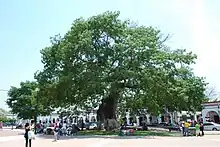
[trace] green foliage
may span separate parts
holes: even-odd
[[[16,115],[20,118],[26,119],[30,119],[36,116],[41,114],[44,115],[50,114],[51,110],[50,107],[44,104],[39,94],[38,97],[38,103],[37,100],[37,92],[36,90],[37,86],[38,86],[36,82],[31,82],[27,81],[25,82],[21,82],[19,88],[15,87],[11,87],[11,88],[8,93],[9,98],[8,98],[6,102],[10,109],[13,114],[18,114]]]
[[[0,122],[7,122],[7,117],[3,116],[0,116]]]
[[[0,118],[1,116],[5,116],[9,113],[8,112],[1,108],[0,109]]]
[[[133,135],[134,136],[174,136],[178,135],[176,133],[157,131],[135,131]],[[87,130],[83,131],[80,131],[78,135],[83,135],[81,136],[86,135],[93,136],[93,135],[95,136],[100,135],[102,136],[109,135],[107,136],[112,135],[120,135],[119,131],[108,131],[92,130]]]
[[[129,21],[123,21],[119,19],[119,12],[108,12],[92,17],[86,20],[81,18],[74,21],[70,30],[62,37],[57,35],[51,41],[52,45],[41,50],[42,58],[42,62],[45,68],[35,76],[40,86],[43,95],[48,98],[52,107],[60,107],[75,105],[82,108],[87,107],[96,107],[100,105],[101,101],[111,95],[114,100],[116,95],[112,96],[112,92],[120,96],[117,100],[117,106],[121,109],[128,108],[136,112],[139,108],[147,108],[150,112],[155,113],[164,112],[163,107],[167,107],[170,111],[179,110],[198,110],[204,97],[205,83],[203,78],[195,76],[190,66],[195,63],[196,55],[183,49],[171,50],[165,44],[167,37],[162,36],[160,31],[152,27],[139,26]]]
[[[11,123],[15,122],[15,119],[8,118],[4,116],[0,116],[0,122],[4,122]]]
[[[0,122],[12,122],[15,120],[8,118],[7,117],[8,112],[5,110],[1,108],[0,109]]]

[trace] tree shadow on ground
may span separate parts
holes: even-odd
[[[80,135],[78,136],[60,136],[60,139],[58,140],[63,140],[78,139],[100,139],[98,138],[103,139],[155,139],[156,136],[109,136],[105,135],[107,136],[94,135],[88,136],[84,135]],[[52,135],[41,135],[39,136],[38,137],[38,138],[47,139],[54,139],[54,136]]]

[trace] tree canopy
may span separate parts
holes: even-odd
[[[37,115],[41,115],[39,114],[46,115],[50,114],[51,110],[49,106],[42,103],[43,102],[39,99],[38,103],[37,100],[37,93],[36,89],[38,86],[36,82],[25,81],[27,82],[22,82],[20,83],[20,87],[11,87],[8,93],[9,98],[8,98],[6,102],[10,109],[13,114],[18,114],[16,115],[20,118],[27,119],[32,119]],[[40,98],[39,96],[38,98]]]
[[[1,108],[0,109],[0,116],[5,116],[9,113],[7,111]]]
[[[8,120],[7,117],[6,117],[8,112],[1,108],[0,109],[0,122],[6,122]]]
[[[158,29],[151,27],[147,27],[138,25],[129,20],[124,21],[119,19],[119,12],[105,12],[105,13],[85,19],[81,18],[75,20],[72,25],[70,30],[63,36],[57,35],[51,39],[51,45],[41,50],[42,58],[42,62],[45,68],[35,76],[39,84],[40,89],[42,95],[49,100],[52,107],[63,107],[76,106],[82,108],[88,107],[99,108],[97,112],[100,120],[115,118],[117,110],[129,109],[135,112],[142,108],[148,108],[148,111],[156,114],[164,111],[164,106],[172,111],[191,110],[195,110],[199,109],[204,97],[204,92],[206,83],[202,77],[195,76],[190,66],[195,63],[196,55],[183,49],[178,49],[172,50],[165,44],[168,37],[163,35]]]

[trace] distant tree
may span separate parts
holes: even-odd
[[[5,116],[9,113],[7,111],[1,108],[0,109],[0,116]]]
[[[7,117],[3,116],[0,116],[0,122],[7,122]]]
[[[220,96],[220,95],[219,91],[218,93],[215,87],[207,86],[205,93],[207,99],[211,100],[212,101],[217,101]]]
[[[6,122],[7,120],[7,116],[6,118],[7,113],[4,109],[0,108],[0,122]]]
[[[37,98],[37,92],[35,91],[37,87],[38,86],[36,82],[25,81],[27,82],[22,82],[20,83],[20,87],[11,87],[8,93],[8,97],[9,97],[6,102],[10,109],[13,114],[17,114],[17,117],[25,119],[36,119],[36,116],[39,115],[46,115],[50,114],[52,110],[49,106],[49,105],[43,103],[43,100],[41,96],[39,94],[38,97],[38,101]]]

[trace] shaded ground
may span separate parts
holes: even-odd
[[[77,139],[81,140],[94,139],[153,139],[156,137],[152,136],[126,136],[110,135],[102,135],[104,136],[98,135],[79,135],[77,136],[61,136],[59,140],[70,140]],[[54,139],[54,136],[52,135],[40,135],[42,136],[38,136],[38,138],[45,139],[52,139],[50,140]]]
[[[88,131],[84,130],[86,131],[80,131],[77,135],[69,136],[60,136],[60,139],[63,140],[67,140],[75,138],[80,139],[86,139],[91,138],[96,139],[94,138],[111,139],[126,139],[143,138],[154,138],[156,136],[175,136],[177,137],[182,135],[181,133],[175,132],[170,132],[152,131],[135,131],[133,135],[129,136],[119,136],[119,131],[109,132],[111,131],[105,132],[107,131],[102,131],[92,130]],[[41,135],[38,137],[42,138],[47,139],[52,139],[55,137],[52,135]]]
[[[161,131],[155,130],[157,131],[153,130],[148,130],[150,131],[134,131],[133,137],[134,136],[174,136],[178,134],[182,134],[179,132],[175,132]],[[82,135],[119,135],[119,131],[108,131],[92,130],[84,130],[86,131],[81,131],[77,134]]]

